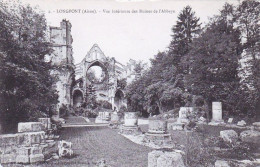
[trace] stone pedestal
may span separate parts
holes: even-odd
[[[145,134],[144,141],[148,143],[152,143],[159,146],[163,146],[171,144],[171,136],[167,131],[167,121],[165,120],[155,120],[151,119],[150,121],[149,119],[149,129],[147,133]]]
[[[193,112],[194,110],[194,108],[192,107],[181,107],[179,111],[179,117],[177,121],[179,123],[188,123],[189,121],[187,116],[188,114]]]
[[[117,124],[119,121],[119,117],[117,113],[115,112],[111,114],[111,119],[110,123],[113,124]]]
[[[110,112],[100,112],[99,111],[98,116],[95,120],[95,123],[109,123],[110,119]]]
[[[222,103],[220,102],[212,102],[212,122],[223,123],[224,121],[222,118]]]
[[[123,124],[120,128],[120,133],[125,134],[137,134],[139,133],[139,129],[137,125],[138,117],[137,113],[135,112],[125,112],[124,115],[124,126]]]
[[[137,112],[125,112],[124,115],[124,125],[127,126],[137,126],[138,117]]]

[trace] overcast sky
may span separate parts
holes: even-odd
[[[95,43],[98,44],[106,56],[113,57],[120,62],[124,64],[130,59],[149,61],[149,59],[154,57],[159,51],[164,51],[168,46],[171,40],[171,28],[176,22],[178,14],[186,5],[190,5],[196,13],[196,16],[200,18],[202,23],[207,22],[208,18],[216,14],[218,14],[224,3],[228,2],[232,4],[238,4],[238,0],[170,0],[124,0],[113,0],[98,0],[94,1],[86,0],[21,0],[32,5],[39,5],[39,8],[45,11],[48,24],[52,26],[59,26],[60,21],[63,19],[69,20],[72,24],[72,30],[74,58],[75,63],[79,63],[85,56],[90,49]],[[175,10],[175,13],[122,13],[118,14],[108,13],[104,13],[104,10],[108,11],[115,10],[128,10],[132,11],[133,10],[156,10],[165,9],[171,11]],[[60,9],[81,9],[80,13],[71,13],[68,14],[56,12]],[[89,13],[83,13],[81,12],[87,10],[96,10],[97,14]]]

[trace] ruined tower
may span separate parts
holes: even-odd
[[[70,22],[66,20],[62,20],[61,24],[60,22],[60,27],[50,27],[50,41],[52,45],[53,51],[51,55],[49,55],[48,60],[54,67],[54,70],[51,71],[51,74],[56,78],[55,82],[56,81],[54,86],[58,93],[59,99],[58,97],[59,102],[57,106],[57,109],[59,109],[63,103],[65,105],[70,105],[71,101],[71,86],[72,84],[74,71],[73,56],[72,44],[73,40],[71,34],[71,28],[72,26]]]

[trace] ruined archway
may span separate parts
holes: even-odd
[[[108,79],[108,71],[104,64],[99,61],[96,61],[94,62],[87,68],[86,77],[88,80],[89,81],[93,84],[101,84],[107,81]]]
[[[73,93],[73,107],[80,107],[80,106],[83,102],[83,95],[82,91],[78,90],[75,90]]]
[[[114,100],[114,104],[118,111],[122,106],[126,105],[124,94],[122,90],[118,89],[115,94]]]

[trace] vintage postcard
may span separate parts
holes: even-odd
[[[0,167],[5,166],[19,167],[28,166],[51,167],[200,167],[260,167],[260,17],[260,2],[256,0],[52,0],[0,0]]]

